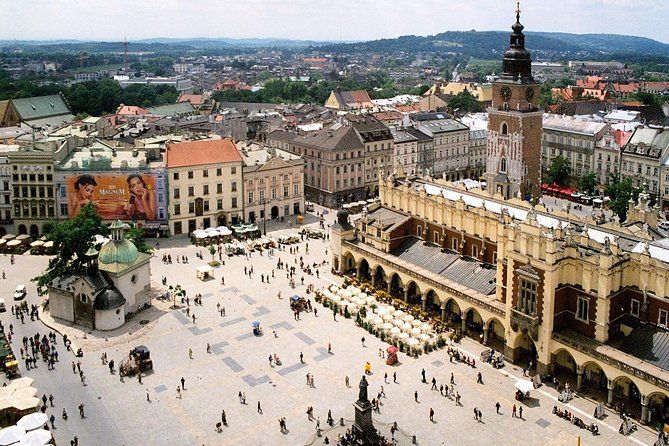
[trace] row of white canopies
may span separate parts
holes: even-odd
[[[34,412],[24,416],[18,421],[16,425],[10,426],[0,430],[0,446],[39,446],[51,444],[52,437],[51,432],[46,429],[48,418],[46,414],[41,412]],[[15,409],[20,411],[36,409],[39,404],[39,398],[36,397],[37,389],[31,386],[33,379],[28,377],[24,377],[11,381],[6,387],[0,387],[0,410],[11,410]]]
[[[397,309],[391,305],[378,302],[374,296],[365,293],[357,287],[350,285],[345,288],[340,288],[336,284],[321,292],[325,298],[340,305],[345,305],[349,312],[353,314],[357,314],[362,306],[368,309],[375,305],[374,311],[367,311],[364,320],[391,336],[403,341],[413,347],[423,344],[436,344],[437,336],[430,324],[417,319],[412,315]]]
[[[216,228],[212,227],[205,229],[200,229],[193,231],[193,236],[198,239],[204,239],[214,237],[224,236],[228,236],[232,235],[232,231],[228,228],[224,226],[220,226]]]

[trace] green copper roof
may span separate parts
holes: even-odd
[[[116,263],[129,264],[134,262],[138,257],[138,251],[135,245],[130,241],[126,239],[122,239],[120,240],[110,240],[101,247],[98,258],[98,262],[101,264],[111,264]]]
[[[20,116],[22,120],[29,120],[40,119],[55,116],[71,114],[71,111],[60,94],[36,97],[16,99],[12,99],[12,102]]]

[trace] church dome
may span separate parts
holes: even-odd
[[[133,263],[138,257],[138,251],[135,245],[130,241],[126,239],[122,239],[118,240],[111,240],[105,243],[100,249],[98,257],[98,262],[102,264],[106,264],[121,263],[126,264]]]
[[[95,299],[93,306],[94,310],[114,310],[121,307],[125,305],[126,300],[120,292],[115,288],[107,288],[100,293]]]
[[[502,78],[506,80],[532,82],[531,64],[532,60],[530,52],[525,47],[525,37],[523,33],[524,26],[520,22],[520,10],[518,6],[516,13],[516,21],[512,28],[513,31],[510,36],[510,43],[509,47],[504,54],[503,61]]]

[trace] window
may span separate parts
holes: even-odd
[[[223,192],[223,184],[221,183],[217,183],[217,194],[222,194]]]
[[[658,325],[665,327],[667,326],[668,313],[667,310],[659,309]]]
[[[277,197],[277,192],[276,188],[272,188],[271,192],[271,197],[272,199],[276,199]]]
[[[174,207],[174,215],[180,215],[180,204],[175,204]]]
[[[506,173],[507,169],[507,163],[506,158],[502,158],[501,160],[500,167],[500,172]]]
[[[589,322],[589,299],[585,296],[578,296],[577,303],[577,309],[575,317],[578,320],[587,323]]]
[[[635,299],[632,299],[631,302],[631,315],[638,317],[640,312],[640,301]]]
[[[526,314],[530,315],[534,315],[536,312],[536,306],[537,284],[536,282],[525,279],[521,279],[520,293],[519,310]]]
[[[231,184],[231,190],[232,192],[236,192],[237,190],[237,182],[235,181],[234,180]]]
[[[208,170],[206,169],[204,169],[203,172],[203,177],[206,178],[210,175],[208,175]]]
[[[209,185],[203,185],[203,195],[208,195],[209,193]]]
[[[259,198],[261,201],[265,199],[265,192],[264,190],[260,190],[259,193]]]
[[[174,225],[174,234],[177,235],[182,233],[182,222],[175,222]]]
[[[438,231],[434,231],[433,236],[433,241],[435,244],[439,244],[439,233]]]
[[[496,263],[497,261],[497,253],[495,250],[493,253],[493,263]]]
[[[248,192],[248,204],[252,204],[254,200],[254,193],[252,192]]]
[[[479,249],[478,245],[473,245],[471,248],[471,256],[474,258],[478,258],[479,253]]]
[[[283,189],[283,197],[288,197],[289,195],[289,188],[288,186],[284,186]]]
[[[173,175],[173,179],[175,180],[179,180],[179,174],[178,172],[174,172]]]
[[[223,208],[223,201],[220,197],[218,200],[217,198],[217,210],[222,210]]]
[[[237,197],[232,197],[231,202],[231,207],[233,208],[237,208]]]
[[[137,280],[136,275],[132,275],[131,277],[131,281],[134,285],[135,284]]]
[[[221,168],[217,168],[216,171],[216,175],[218,176],[222,176],[222,170]]]
[[[188,171],[187,175],[188,179],[193,179],[193,171]]]
[[[458,240],[454,238],[452,240],[452,250],[457,251],[458,249]]]
[[[174,188],[173,193],[173,198],[175,199],[179,199],[180,197],[180,189],[178,188]]]
[[[194,186],[189,186],[188,189],[188,195],[189,197],[193,197],[194,195]]]
[[[234,167],[231,167],[231,174],[235,175],[236,173],[236,166],[232,166]]]
[[[209,200],[204,200],[203,203],[203,210],[206,212],[210,211]]]
[[[195,204],[194,202],[190,202],[188,203],[189,209],[189,213],[191,214],[195,212]]]
[[[508,133],[508,127],[506,123],[502,123],[501,130],[501,134],[503,135],[507,135]]]
[[[422,237],[422,226],[418,225],[417,228],[417,237]]]
[[[293,195],[298,195],[299,193],[299,186],[298,184],[294,184],[293,189]]]

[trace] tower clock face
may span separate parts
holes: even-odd
[[[533,88],[528,88],[526,91],[526,98],[528,102],[531,102],[534,97],[534,95],[535,93]]]
[[[500,90],[500,95],[503,100],[508,101],[511,97],[512,93],[511,88],[507,86],[503,86]]]

